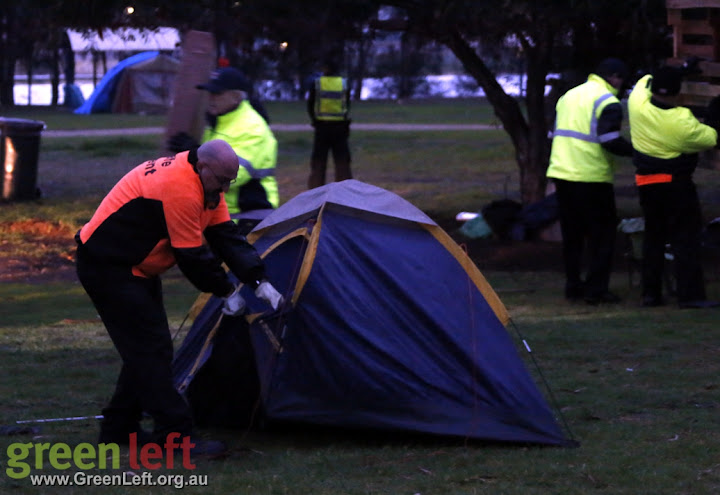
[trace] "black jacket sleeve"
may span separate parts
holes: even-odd
[[[254,289],[265,276],[265,270],[264,263],[253,246],[249,244],[234,222],[229,221],[206,228],[204,232],[205,237],[213,251],[221,258],[240,281]]]
[[[178,266],[182,272],[194,286],[203,292],[208,292],[220,297],[226,296],[235,289],[234,288],[222,266],[220,261],[207,246],[192,248],[186,248],[174,249],[174,253]]]
[[[601,137],[610,133],[620,133],[623,117],[622,106],[618,103],[611,103],[604,108],[598,120],[597,134]],[[602,147],[611,153],[621,156],[632,156],[633,150],[631,143],[623,137],[618,135],[618,137],[605,141],[601,141]]]
[[[315,99],[316,97],[315,82],[313,81],[309,89],[306,109],[311,121],[315,122]]]

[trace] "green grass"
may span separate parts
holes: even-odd
[[[56,108],[41,106],[17,106],[9,108],[0,108],[0,117],[35,120],[44,121],[48,130],[106,129],[165,126],[167,120],[165,116],[159,115],[112,114],[106,113],[87,115],[77,115],[62,107]]]
[[[630,303],[610,308],[566,304],[559,296],[559,274],[489,272],[485,274],[500,293],[515,321],[509,330],[515,336],[515,326],[528,341],[580,446],[576,449],[492,445],[381,435],[356,435],[327,431],[268,433],[219,430],[204,433],[226,440],[234,450],[226,460],[200,461],[196,472],[209,474],[210,489],[188,493],[295,494],[499,493],[514,494],[573,494],[584,493],[639,494],[715,493],[720,485],[716,452],[720,441],[717,394],[720,365],[717,360],[717,315],[711,311],[680,311],[672,307],[647,310]],[[2,305],[3,314],[18,314],[0,329],[0,354],[7,376],[0,384],[0,424],[11,424],[18,419],[83,416],[97,413],[109,395],[119,364],[109,339],[75,284],[43,287],[8,284],[0,287],[3,302],[11,294],[14,302]],[[42,442],[66,442],[72,445],[93,440],[97,429],[94,421],[77,421],[42,425]],[[169,306],[172,329],[177,328],[195,291],[173,275],[166,287],[167,301],[182,300],[185,304]],[[0,492],[45,493],[23,481],[14,482],[0,475]],[[0,457],[12,441],[41,441],[24,437],[0,437]],[[621,276],[614,277],[613,288],[624,295],[631,295]],[[103,493],[126,493],[119,489],[105,488]],[[718,296],[718,283],[711,284],[712,295]],[[58,493],[81,493],[79,487]],[[171,489],[157,489],[151,493],[171,493]]]
[[[541,389],[544,376],[580,447],[571,449],[479,444],[457,440],[313,430],[277,433],[213,430],[202,433],[225,441],[234,449],[226,459],[200,461],[195,472],[209,475],[209,487],[182,490],[189,493],[361,495],[586,494],[712,494],[720,492],[720,395],[717,310],[682,311],[672,307],[640,309],[638,286],[629,286],[623,266],[617,266],[610,288],[624,297],[625,303],[607,308],[566,303],[562,297],[563,277],[559,271],[484,271],[514,318],[509,330]],[[0,386],[0,426],[24,419],[97,415],[109,397],[121,363],[81,286],[71,277],[63,281],[36,283],[4,281],[0,286],[0,361],[4,365]],[[353,132],[351,139],[355,177],[397,192],[454,231],[453,215],[462,210],[474,211],[506,194],[516,199],[518,176],[509,139],[503,132],[366,132]],[[86,221],[106,191],[131,167],[153,156],[158,149],[157,136],[122,138],[43,139],[39,167],[39,185],[45,194],[40,200],[0,205],[0,264],[9,245],[35,254],[53,250],[3,227],[22,220],[63,223],[69,233]],[[5,476],[7,446],[13,442],[93,442],[98,432],[95,420],[43,424],[40,436],[0,436],[0,493],[86,493],[88,487],[32,488],[28,480],[14,481]],[[280,132],[279,180],[283,202],[305,189],[311,134]],[[176,333],[197,293],[176,269],[164,276],[165,300],[172,330]],[[404,112],[410,121],[448,112],[448,121],[461,118],[462,107],[414,105],[378,105],[374,114],[389,121]],[[640,214],[629,164],[622,162],[618,176],[618,203],[623,217]],[[696,173],[707,219],[718,213],[718,172],[700,170]],[[175,488],[104,487],[99,493],[176,493]],[[707,267],[709,297],[720,298],[719,272]],[[539,376],[517,333],[527,340],[544,374]],[[123,450],[122,467],[127,471],[129,459]],[[179,343],[188,327],[185,323],[175,342]],[[482,265],[471,244],[468,252]],[[46,466],[44,473],[58,473]]]
[[[367,100],[351,102],[351,115],[354,122],[371,123],[418,123],[487,124],[496,122],[493,111],[484,98],[458,99],[406,100],[400,102],[390,102],[383,100]],[[161,127],[167,125],[167,117],[163,115],[143,115],[106,113],[87,115],[76,115],[64,108],[15,106],[17,107],[0,109],[0,117],[17,118],[44,121],[48,130],[73,129],[110,129],[130,127]],[[305,124],[309,121],[305,101],[293,101],[285,102],[267,101],[265,105],[273,123],[296,124]]]

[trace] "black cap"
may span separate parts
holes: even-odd
[[[665,66],[654,71],[651,86],[651,90],[653,94],[668,96],[677,95],[680,91],[682,81],[683,77],[683,73],[681,69],[675,67]]]
[[[251,92],[251,86],[249,81],[240,70],[230,67],[226,67],[213,72],[210,79],[207,83],[195,86],[196,88],[208,91],[215,94],[225,91],[232,90],[239,90],[247,92]]]
[[[600,62],[596,68],[595,73],[605,79],[612,76],[617,76],[623,79],[627,78],[629,72],[626,64],[621,60],[617,58],[606,58]]]

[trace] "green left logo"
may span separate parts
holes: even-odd
[[[73,448],[65,443],[12,443],[7,448],[8,459],[6,473],[12,479],[22,479],[27,477],[33,469],[42,470],[47,463],[51,467],[58,470],[64,470],[75,467],[81,470],[97,469],[108,469],[108,459],[110,459],[110,469],[118,469],[120,465],[120,450],[118,444],[111,443],[95,445],[88,443],[81,443]]]

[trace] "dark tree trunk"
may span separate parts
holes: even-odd
[[[60,49],[56,47],[53,50],[53,61],[51,79],[52,93],[52,97],[51,106],[57,106],[59,101],[60,72]]]
[[[551,141],[548,137],[548,129],[546,111],[545,91],[548,67],[549,67],[553,43],[552,37],[547,33],[545,37],[539,36],[532,45],[523,42],[523,48],[526,53],[527,86],[525,100],[529,124],[528,129],[528,158],[520,169],[521,179],[521,191],[523,203],[527,204],[538,201],[546,196],[546,171],[548,167]]]
[[[364,77],[367,69],[367,48],[368,40],[361,38],[358,43],[357,64],[354,71],[352,98],[356,101],[360,101]]]
[[[17,54],[13,45],[16,35],[13,31],[14,21],[12,7],[0,8],[0,107],[14,106],[14,95],[13,90],[14,86],[15,66],[17,58]]]
[[[33,47],[32,42],[26,46],[24,51],[25,53],[24,59],[26,64],[27,82],[27,90],[28,94],[27,105],[30,106],[32,105],[32,87],[34,75],[33,54]]]
[[[411,56],[412,50],[410,46],[409,33],[405,31],[402,35],[400,45],[400,52],[398,86],[398,99],[410,98],[412,91],[412,86],[410,81],[411,73],[409,60]]]
[[[475,51],[462,37],[459,33],[455,32],[442,41],[448,46],[461,62],[468,72],[484,90],[486,96],[513,142],[520,174],[520,186],[521,200],[525,205],[540,200],[545,196],[546,179],[545,174],[548,162],[549,146],[545,118],[544,97],[545,79],[547,72],[544,56],[540,61],[533,61],[534,57],[528,57],[527,91],[526,96],[528,119],[525,118],[517,100],[506,93],[495,77]],[[539,50],[548,48],[535,47]]]

